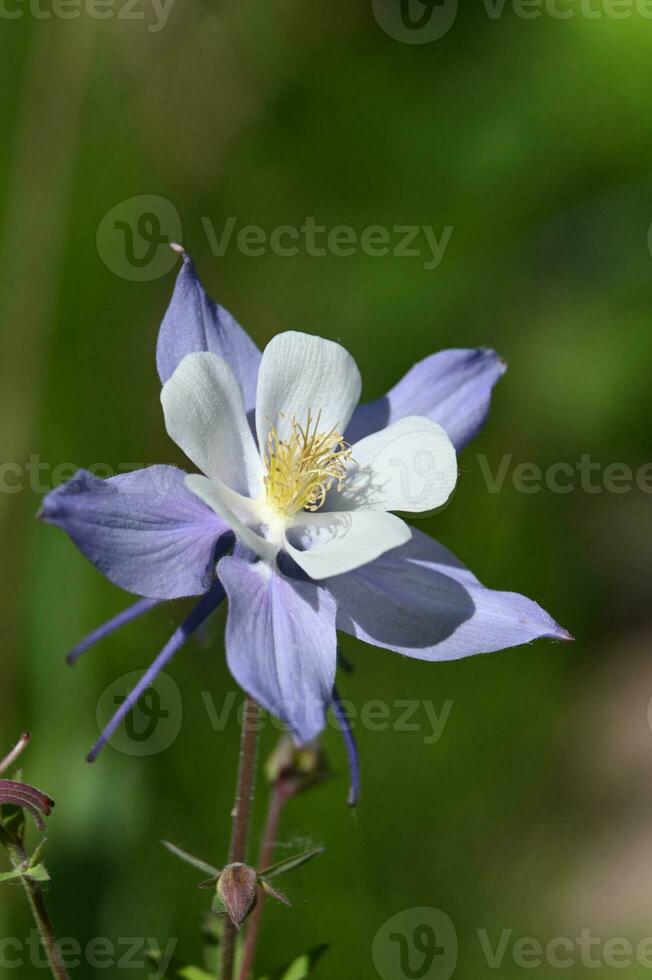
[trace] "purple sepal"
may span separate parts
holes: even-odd
[[[268,710],[287,724],[295,739],[300,744],[310,742],[325,728],[326,711],[331,702],[336,666],[335,605],[330,595],[315,583],[289,579],[279,571],[273,571],[262,563],[250,564],[237,558],[222,558],[218,566],[218,575],[228,595],[229,605],[226,635],[227,658],[230,670],[240,686]]]
[[[324,583],[336,600],[338,608],[337,628],[372,644],[426,661],[447,661],[487,652],[492,652],[527,643],[539,638],[566,640],[573,639],[538,604],[519,594],[488,589],[445,548],[421,532],[413,529],[413,538],[404,545],[388,552],[373,562],[354,571],[328,580]]]
[[[162,600],[152,599],[141,599],[125,609],[90,633],[71,650],[66,657],[66,662],[72,665],[89,649],[101,640],[162,603]]]
[[[348,800],[348,805],[354,808],[358,804],[361,792],[361,774],[359,754],[355,737],[349,719],[335,687],[332,693],[332,709],[343,735],[349,761],[350,781]]]
[[[45,521],[62,527],[80,550],[107,578],[125,590],[148,598],[164,600],[199,595],[209,588],[213,579],[216,560],[233,541],[227,524],[184,485],[185,473],[176,467],[157,465],[104,480],[82,469],[73,478],[46,496],[39,515]]]
[[[200,281],[191,258],[183,251],[183,263],[178,275],[173,295],[161,325],[157,345],[157,366],[161,382],[165,383],[185,356],[193,352],[208,351],[220,356],[228,363],[241,387],[247,412],[255,408],[257,379],[261,353],[249,336],[228,311],[219,305],[207,295]]]
[[[168,642],[115,713],[103,731],[100,737],[87,757],[87,762],[93,762],[126,716],[134,707],[143,693],[151,686],[159,674],[190,637],[212,613],[223,600],[226,593],[217,580],[208,593],[203,596],[188,616],[177,629]]]
[[[409,415],[424,416],[442,425],[458,452],[481,430],[488,413],[492,388],[506,370],[506,363],[491,349],[454,349],[438,352],[417,363],[386,395],[374,402],[358,406],[346,431],[347,442],[353,444],[365,436],[384,428]]]

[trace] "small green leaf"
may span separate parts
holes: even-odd
[[[259,878],[264,879],[270,879],[295,869],[310,861],[325,852],[323,848],[318,848],[303,853],[279,862],[259,873]]]
[[[219,876],[220,870],[187,852],[168,841],[162,840],[161,842],[166,849],[175,856],[186,863],[207,874],[212,877]]]
[[[171,980],[213,980],[213,977],[208,973],[200,968],[187,963],[174,957],[168,964],[164,974],[159,973],[158,976],[168,978]],[[146,954],[147,958],[153,966],[160,970],[162,955],[159,951],[149,950]]]
[[[31,856],[30,861],[30,867],[39,863],[43,852],[45,847],[47,843],[47,838],[43,837],[39,842]]]
[[[25,870],[20,868],[7,872],[0,873],[0,883],[8,882],[14,880],[21,879],[25,874]]]
[[[0,873],[0,883],[27,878],[36,882],[46,882],[50,880],[50,876],[42,863],[37,865],[27,867],[24,865],[9,872]]]
[[[297,958],[288,965],[271,975],[261,978],[261,980],[306,980],[311,974],[314,968],[329,948],[326,943],[315,948],[308,953]]]
[[[37,882],[46,882],[51,880],[49,875],[44,865],[42,863],[32,867],[32,866],[25,872],[25,876],[31,880]]]

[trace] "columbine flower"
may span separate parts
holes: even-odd
[[[262,355],[232,316],[206,296],[189,257],[183,253],[183,265],[158,338],[157,359],[167,431],[201,473],[189,475],[172,466],[156,466],[103,481],[83,471],[48,495],[43,504],[42,518],[65,529],[82,552],[113,582],[143,598],[82,642],[68,658],[73,661],[94,642],[166,599],[203,596],[116,714],[90,755],[92,759],[161,669],[227,594],[229,603],[226,643],[229,668],[241,687],[288,725],[298,743],[310,742],[322,731],[329,704],[346,724],[334,691],[337,658],[336,629],[372,644],[426,661],[450,660],[521,644],[540,637],[571,638],[535,603],[517,594],[487,590],[450,552],[391,512],[426,512],[443,505],[456,485],[456,452],[476,434],[487,415],[491,389],[506,368],[490,350],[449,350],[420,361],[383,399],[357,408],[361,379],[353,358],[338,344],[295,331],[275,336]]]

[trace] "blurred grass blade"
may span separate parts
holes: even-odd
[[[219,876],[220,870],[194,856],[170,842],[165,840],[160,841],[166,849],[172,854],[181,860],[188,864],[212,877]]]
[[[279,862],[260,872],[258,876],[262,879],[270,879],[286,873],[297,868],[310,861],[324,852],[324,848],[318,848],[303,853]]]

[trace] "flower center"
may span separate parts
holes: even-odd
[[[267,502],[272,508],[285,517],[290,517],[301,510],[316,511],[324,504],[327,493],[334,483],[341,490],[351,456],[351,448],[334,428],[328,432],[320,432],[321,411],[314,419],[309,411],[305,427],[292,418],[288,439],[282,439],[274,427],[268,434],[264,457],[267,472],[264,478]]]

